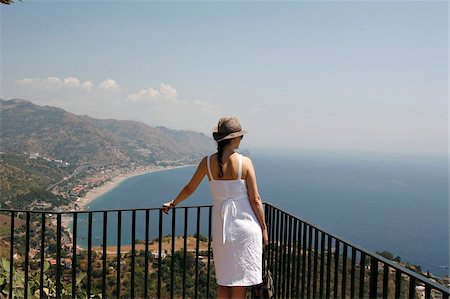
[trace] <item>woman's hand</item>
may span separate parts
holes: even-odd
[[[263,229],[262,231],[263,245],[266,246],[269,244],[268,235],[267,229]]]
[[[163,211],[167,216],[169,210],[172,208],[176,207],[175,206],[173,203],[173,201],[165,203],[162,205]]]

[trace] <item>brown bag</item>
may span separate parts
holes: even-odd
[[[260,284],[255,286],[254,289],[254,298],[265,298],[269,299],[274,298],[274,287],[273,278],[271,273],[268,268],[267,261],[266,257],[265,259],[265,254],[263,253],[264,264],[264,268],[265,270],[263,276],[263,282]]]
[[[269,299],[273,298],[274,294],[274,287],[273,280],[271,272],[267,269],[265,274],[263,276],[263,282],[255,287],[254,292],[254,298],[265,298]]]

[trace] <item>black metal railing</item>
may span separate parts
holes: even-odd
[[[426,277],[389,260],[381,256],[342,239],[273,206],[266,203],[265,210],[269,235],[269,251],[268,266],[274,275],[276,298],[448,298],[450,290]]]
[[[2,268],[4,279],[0,276],[0,297],[19,298],[35,297],[46,298],[76,297],[81,298],[95,296],[106,298],[165,298],[183,297],[208,298],[215,297],[214,276],[211,245],[211,206],[178,207],[167,217],[160,208],[96,211],[50,212],[15,210],[0,210],[9,220],[9,233],[5,234],[4,227],[0,232],[5,243],[9,248],[9,253],[1,260],[9,269]]]
[[[159,208],[147,209],[127,209],[92,211],[52,212],[16,210],[1,210],[0,249],[0,297],[19,298],[35,297],[46,298],[76,297],[81,298],[95,296],[107,298],[211,298],[216,296],[211,237],[212,206],[208,206],[176,207],[168,217]],[[449,298],[449,290],[421,275],[327,232],[269,204],[265,204],[265,214],[269,231],[268,266],[273,274],[276,298]]]

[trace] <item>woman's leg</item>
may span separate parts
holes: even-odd
[[[239,298],[241,299],[246,297],[246,295],[247,287],[243,286],[245,287],[238,286],[240,287],[236,286],[238,287],[232,287],[231,290],[231,297],[229,298]]]
[[[217,298],[219,299],[226,298],[230,298],[231,296],[231,292],[232,288],[231,287],[223,286],[218,285],[217,288]]]

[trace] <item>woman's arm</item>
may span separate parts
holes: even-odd
[[[251,206],[260,224],[262,230],[263,240],[263,245],[268,245],[268,237],[267,228],[265,220],[263,206],[261,198],[258,191],[255,171],[252,162],[248,157],[244,160],[247,167],[248,168],[246,177],[246,181],[248,193],[249,198]]]
[[[176,197],[175,199],[170,202],[164,203],[163,205],[164,213],[168,214],[169,209],[179,204],[180,203],[192,194],[197,188],[207,173],[207,167],[206,156],[200,163],[196,171],[193,176],[189,182],[180,192]]]

